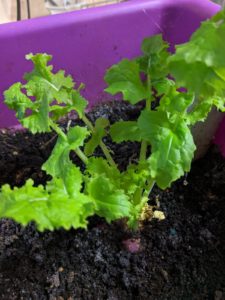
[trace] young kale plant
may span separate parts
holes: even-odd
[[[199,121],[204,121],[213,105],[224,112],[225,72],[225,45],[222,40],[225,33],[224,12],[221,12],[205,23],[195,32],[190,41],[177,47],[175,55],[168,52],[168,44],[158,35],[145,39],[142,44],[143,55],[133,60],[124,59],[107,71],[105,78],[108,85],[106,92],[113,94],[122,93],[123,99],[133,104],[145,100],[145,106],[136,121],[120,121],[110,125],[108,119],[100,118],[93,125],[84,113],[88,102],[80,95],[83,84],[76,88],[71,76],[66,76],[63,70],[53,74],[53,68],[48,63],[52,57],[46,54],[26,55],[27,59],[33,62],[34,67],[32,72],[25,74],[26,83],[15,83],[5,93],[5,102],[9,108],[14,109],[21,124],[33,133],[56,131],[58,138],[56,144],[49,158],[42,167],[53,178],[44,185],[35,186],[30,178],[24,186],[11,188],[7,185],[2,186],[0,196],[0,217],[9,217],[24,225],[35,220],[39,230],[63,228],[67,229],[87,226],[87,218],[94,214],[104,217],[109,222],[123,218],[131,228],[136,228],[143,217],[150,193],[155,183],[162,189],[169,187],[171,183],[189,171],[194,154],[195,146],[191,132],[191,126]],[[103,142],[103,137],[109,134],[115,143],[130,141],[140,142],[141,146],[138,163],[129,163],[126,170],[121,173],[113,158],[111,152]],[[74,110],[85,125],[71,127],[65,132],[60,126],[58,120]],[[84,172],[70,160],[71,150],[75,152],[85,166]],[[97,146],[101,147],[104,157],[96,158],[93,154]],[[157,95],[161,100],[157,108],[152,110],[151,105]],[[179,87],[186,87],[186,92],[182,91]],[[170,79],[169,74],[173,76],[175,80]],[[147,150],[150,146],[150,156]]]

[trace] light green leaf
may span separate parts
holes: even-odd
[[[51,109],[49,110],[51,110],[50,114],[51,116],[51,120],[54,120],[52,121],[57,122],[61,117],[66,116],[67,116],[70,111],[71,111],[71,107],[67,105],[66,106],[56,105],[51,105]]]
[[[47,204],[48,196],[43,186],[33,187],[33,182],[30,178],[23,187],[11,189],[9,185],[3,185],[0,195],[0,217],[4,217],[11,218],[25,226],[31,221],[36,221],[40,223],[40,229],[42,230],[45,228],[51,228],[51,223],[48,218],[43,212],[43,211],[47,210]]]
[[[189,91],[192,92],[196,93],[196,95],[202,95],[200,94],[208,95],[208,94],[212,95],[214,94],[214,90],[213,88],[209,86],[207,82],[214,76],[214,73],[212,69],[208,67],[204,64],[200,62],[199,62],[188,64],[183,60],[179,60],[175,61],[175,57],[173,61],[171,59],[170,68],[171,72],[175,79],[178,85],[181,86],[188,88]],[[172,58],[173,60],[173,55]]]
[[[87,101],[80,95],[79,91],[82,87],[82,84],[77,90],[73,89],[75,85],[71,76],[66,76],[64,71],[61,70],[56,73],[53,73],[53,66],[47,64],[52,58],[52,56],[45,54],[40,54],[30,54],[25,57],[33,62],[33,70],[30,72],[25,74],[24,78],[26,79],[27,83],[23,85],[19,83],[14,84],[9,90],[5,92],[5,102],[10,108],[16,110],[19,120],[23,126],[31,130],[32,133],[43,132],[47,132],[51,130],[50,125],[50,117],[54,122],[74,109],[81,118],[87,105]],[[58,104],[63,104],[66,106],[61,106]]]
[[[149,56],[152,54],[159,54],[159,52],[164,51],[162,50],[168,49],[169,46],[168,43],[163,40],[162,35],[163,34],[159,34],[157,35],[156,35],[146,38],[143,40],[141,48],[143,53],[148,56]]]
[[[57,121],[58,120],[62,117],[67,115],[69,112],[74,111],[78,114],[79,118],[83,118],[81,117],[85,114],[85,110],[86,108],[88,103],[86,99],[80,95],[79,91],[77,90],[72,90],[70,93],[68,90],[62,89],[64,90],[59,91],[58,95],[61,100],[59,103],[63,102],[66,103],[65,106],[57,105],[51,105],[50,110],[52,119]]]
[[[213,105],[213,99],[211,98],[203,98],[199,97],[197,98],[196,98],[194,103],[189,112],[187,115],[187,123],[193,125],[197,122],[202,121],[202,123],[206,119],[209,112],[210,112]]]
[[[102,175],[107,178],[115,185],[119,188],[120,188],[121,180],[121,175],[119,171],[116,167],[109,165],[109,164],[106,159],[105,159],[101,157],[91,157],[90,159],[89,157],[88,163],[86,167],[87,168],[86,171],[92,177],[94,177]]]
[[[155,80],[153,81],[153,85],[157,92],[157,96],[161,96],[165,94],[168,94],[172,88],[173,89],[175,87],[175,83],[174,81],[167,78],[160,78],[162,79]]]
[[[80,168],[73,164],[71,160],[69,158],[69,151],[65,150],[59,159],[58,164],[58,168],[60,172],[61,173],[56,176],[62,178],[64,184],[67,191],[70,196],[77,196],[79,193],[81,189],[83,181],[83,176],[80,170]]]
[[[128,166],[126,171],[124,171],[121,175],[121,187],[125,190],[128,195],[133,195],[135,194],[137,190],[143,190],[146,186],[146,179],[150,177],[150,172],[149,165],[147,162],[141,163],[141,161],[138,165],[132,164]],[[134,196],[132,200],[136,200]],[[132,203],[135,205],[138,203]],[[137,200],[140,201],[140,199]]]
[[[61,137],[59,136],[55,145],[50,156],[46,162],[42,165],[42,170],[46,171],[49,175],[56,177],[61,175],[61,166],[60,161],[62,156],[68,157],[68,161],[69,159],[69,155],[70,149],[67,140],[65,140]]]
[[[75,228],[86,228],[87,224],[86,218],[94,214],[94,204],[91,198],[83,194],[78,192],[72,195],[72,196],[68,194],[64,187],[64,182],[60,179],[56,179],[49,183],[46,188],[49,194],[48,209],[47,215],[51,222],[53,228],[58,228],[62,227],[68,230],[72,227]],[[74,182],[75,186],[77,184]]]
[[[79,193],[73,198],[69,196],[64,187],[64,185],[61,179],[55,179],[47,183],[46,190],[43,186],[33,187],[33,180],[28,180],[23,187],[11,189],[8,185],[4,185],[0,194],[0,217],[4,217],[11,218],[25,226],[32,221],[36,223],[39,230],[42,231],[47,229],[50,230],[61,228],[70,229],[71,227],[76,228],[81,227],[86,228],[87,223],[86,218],[94,213],[94,206],[92,200],[86,196]]]
[[[224,58],[225,48],[224,40],[225,32],[225,13],[223,11],[218,13],[215,17],[202,23],[198,30],[193,34],[190,40],[186,43],[176,47],[176,53],[170,57],[168,61],[170,70],[179,85],[187,88],[192,92],[196,93],[196,97],[202,97],[200,105],[204,107],[202,101],[208,101],[207,106],[209,103],[208,98],[220,97],[220,99],[225,99],[225,62]],[[211,101],[214,105],[218,105],[219,109],[224,106],[225,100],[223,103]]]
[[[56,144],[49,158],[44,164],[41,168],[46,171],[49,175],[54,176],[60,176],[62,173],[62,169],[64,168],[61,163],[62,158],[64,162],[64,164],[66,164],[65,168],[66,170],[66,166],[73,164],[72,163],[69,158],[69,155],[71,150],[75,150],[81,146],[83,145],[85,139],[88,135],[89,133],[85,127],[76,126],[71,128],[70,129],[67,134],[67,139],[64,139],[60,136],[59,136]]]
[[[171,116],[173,118],[177,115],[182,116],[185,120],[186,114],[187,112],[190,107],[194,101],[194,95],[186,92],[178,92],[175,86],[171,86],[170,90],[168,90],[166,94],[160,99],[160,103],[158,108],[157,106],[157,110],[167,112],[169,117]]]
[[[143,54],[142,56],[137,58],[136,61],[139,65],[140,69],[140,71],[150,76],[152,86],[154,86],[154,82],[159,80],[160,79],[164,79],[165,76],[168,75],[168,65],[167,60],[169,56],[169,52],[167,50],[169,46],[162,38],[162,34],[158,35],[157,35],[144,39],[142,45],[142,50]]]
[[[21,123],[25,128],[29,128],[29,129],[33,134],[37,133],[46,132],[50,132],[50,128],[48,123],[48,121],[46,125],[46,119],[43,119],[43,115],[36,113],[32,114],[32,115],[22,119],[21,122]]]
[[[52,58],[52,56],[45,54],[38,54],[34,55],[30,54],[26,56],[27,59],[32,61],[34,66],[33,70],[29,73],[26,73],[24,77],[28,82],[25,86],[28,95],[35,97],[35,101],[42,102],[43,95],[47,96],[48,102],[50,105],[55,99],[59,103],[67,103],[70,99],[71,90],[74,86],[73,80],[71,76],[65,76],[65,72],[61,70],[56,73],[52,73],[53,66],[47,64]]]
[[[90,133],[86,127],[76,126],[70,128],[67,134],[68,140],[69,146],[70,144],[70,149],[72,150],[77,148],[83,146],[84,142],[84,141],[88,136]]]
[[[169,119],[166,112],[156,111],[143,111],[140,116],[138,122],[144,140],[148,141],[151,145],[151,150],[152,154],[148,160],[151,174],[151,176],[156,182],[159,187],[164,189],[169,186],[174,181],[190,170],[191,162],[194,155],[195,147],[190,130],[184,120],[180,119],[173,123]]]
[[[225,112],[225,99],[224,97],[214,96],[216,97],[212,97],[204,98],[200,97],[196,98],[194,103],[186,117],[188,124],[194,125],[197,122],[201,121],[201,122],[205,121],[207,117],[213,106],[217,107],[220,111]]]
[[[73,88],[75,84],[72,77],[70,75],[66,75],[64,70],[59,70],[57,73],[53,74],[52,81],[53,85],[57,87],[59,91],[62,87],[63,88],[69,89],[69,90]]]
[[[209,20],[202,22],[201,26],[194,33],[191,38],[187,43],[180,45],[176,46],[176,53],[170,61],[184,60],[188,64],[199,62],[203,62],[206,66],[211,67],[225,67],[224,55],[225,51],[225,47],[223,39],[225,32],[225,24],[224,22],[225,18],[224,14],[219,13],[221,17],[220,16],[220,20],[214,21],[214,19]]]
[[[41,168],[46,171],[50,176],[62,178],[68,193],[71,195],[75,193],[80,190],[82,181],[82,175],[78,167],[75,166],[70,159],[69,155],[71,150],[75,150],[83,145],[85,139],[89,134],[88,130],[84,127],[75,126],[70,129],[67,134],[67,139],[63,139],[63,138],[59,136],[56,144],[49,158]]]
[[[9,89],[4,92],[5,102],[10,109],[14,109],[16,112],[16,116],[20,119],[24,117],[24,114],[27,108],[31,108],[33,107],[33,103],[22,91],[22,85],[20,82],[16,82],[18,83],[13,84]]]
[[[123,99],[128,101],[132,104],[135,104],[144,99],[148,97],[149,92],[145,83],[141,79],[139,66],[137,62],[128,60],[129,59],[124,59],[117,64],[112,66],[107,72],[105,76],[105,80],[109,86],[105,90],[109,93],[113,95],[121,92],[123,95]]]
[[[113,124],[110,129],[110,134],[114,142],[119,143],[126,141],[141,141],[141,133],[138,126],[136,121],[120,121]]]
[[[109,125],[109,123],[108,119],[102,118],[98,118],[95,123],[94,130],[92,133],[92,135],[89,141],[85,144],[84,153],[88,156],[92,155],[97,146],[101,143],[103,137],[107,134],[106,127],[110,126]]]
[[[213,103],[217,108],[219,110],[222,112],[225,112],[225,97],[223,97],[215,96],[213,99]]]
[[[86,107],[87,107],[88,102],[85,98],[80,95],[79,91],[75,90],[73,90],[71,94],[72,103],[71,108],[77,112],[79,117],[81,118],[84,115]]]
[[[105,217],[108,222],[125,217],[129,217],[130,214],[131,204],[128,197],[122,189],[117,189],[117,187],[113,185],[111,181],[103,175],[101,175],[89,181],[87,189],[90,197],[92,197],[95,203],[96,207],[96,213],[100,216]]]
[[[61,70],[54,74],[52,71],[53,70],[53,66],[52,65],[48,65],[48,63],[52,58],[52,56],[47,54],[39,53],[34,55],[30,54],[26,55],[26,59],[32,61],[34,65],[34,69],[30,73],[26,73],[24,77],[27,81],[43,85],[44,86],[49,89],[49,92],[54,94],[55,95],[61,88],[65,88],[70,89],[74,87],[74,83],[72,77],[70,76],[65,76],[65,71]],[[33,93],[32,88],[29,92]]]

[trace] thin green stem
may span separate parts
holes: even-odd
[[[155,184],[155,180],[151,178],[150,181],[149,179],[146,185],[145,191],[144,192],[143,197],[147,197],[148,198]]]
[[[59,136],[64,140],[66,141],[67,140],[67,136],[66,135],[61,128],[50,119],[49,122],[50,122],[50,126],[58,135]]]
[[[151,90],[151,82],[149,74],[147,77],[147,85],[149,93],[149,96],[147,100],[146,98],[146,110],[151,110],[151,101],[152,97]],[[142,141],[141,145],[140,154],[139,160],[142,161],[144,161],[146,159],[147,147],[148,146],[146,141]]]
[[[50,126],[58,135],[59,136],[65,141],[68,141],[67,136],[60,127],[51,120],[50,121]],[[88,159],[85,155],[80,149],[81,148],[76,148],[78,149],[74,149],[75,152],[80,159],[81,159],[84,164],[87,164],[88,160]]]
[[[105,142],[101,141],[100,144],[99,144],[104,154],[110,165],[116,168],[117,168],[117,166],[110,153],[107,147],[104,143]],[[94,132],[94,127],[88,118],[84,115],[83,114],[82,119],[83,121],[92,132]]]
[[[150,96],[146,101],[146,108],[147,110],[151,110],[151,101],[152,95],[150,95]]]
[[[108,149],[105,144],[101,141],[100,144],[99,144],[102,150],[110,165],[116,168],[117,168],[117,166],[110,153]]]
[[[146,110],[150,111],[151,110],[152,92],[151,79],[149,73],[147,76],[147,86],[149,94],[149,96],[146,100]],[[142,141],[141,146],[139,160],[140,162],[144,162],[146,160],[147,150],[148,145],[147,141]],[[139,198],[139,200],[140,202],[144,192],[144,196],[145,195],[148,188],[148,186],[144,189],[145,190],[141,189],[138,191],[138,195],[135,196]],[[149,62],[149,68],[150,66],[150,60]],[[148,194],[149,195],[150,191]]]
[[[140,154],[140,158],[139,156],[140,163],[142,161],[143,162],[146,158],[147,146],[147,142],[146,141],[142,141],[141,145]]]
[[[94,131],[94,127],[91,122],[86,116],[87,115],[83,114],[82,119],[83,121],[92,132]]]
[[[84,153],[82,152],[80,148],[78,148],[74,150],[77,155],[82,161],[85,165],[88,163],[88,159]]]

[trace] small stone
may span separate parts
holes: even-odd
[[[204,238],[208,239],[209,241],[213,236],[213,235],[207,228],[205,229],[204,229],[200,231],[200,235]]]
[[[60,286],[60,282],[59,273],[58,272],[54,274],[53,274],[51,278],[50,277],[49,281],[51,284],[51,288],[56,287],[56,288]]]
[[[183,183],[184,186],[187,186],[188,185],[188,181],[186,180],[184,180]]]
[[[122,257],[119,258],[120,265],[123,267],[128,268],[130,266],[130,262],[129,259],[126,258],[122,256]]]
[[[136,238],[138,239],[128,239],[123,241],[122,243],[125,249],[131,253],[136,253],[140,251],[140,238]]]
[[[218,197],[216,195],[210,192],[207,194],[207,197],[212,200],[216,199]]]
[[[225,295],[223,295],[223,292],[218,290],[216,292],[215,290],[214,299],[215,300],[224,300],[225,299]]]
[[[39,264],[42,264],[43,262],[43,256],[39,254],[35,254],[34,257],[34,261]]]
[[[94,259],[95,263],[101,262],[101,263],[105,262],[105,261],[100,251],[97,251],[97,252]]]
[[[65,271],[64,270],[64,268],[63,267],[59,267],[58,271],[61,272]]]
[[[161,211],[155,210],[153,214],[153,218],[155,218],[159,220],[164,220],[165,218],[165,216],[163,212]]]
[[[177,233],[175,229],[173,228],[171,228],[170,231],[170,235],[173,236],[177,236]]]
[[[75,272],[71,271],[68,273],[67,279],[68,283],[70,283],[71,284],[74,280],[75,276]]]
[[[166,270],[162,269],[160,269],[160,271],[166,282],[170,281],[168,279],[168,272]]]

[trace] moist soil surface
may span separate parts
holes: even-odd
[[[53,300],[94,299],[120,300],[131,299],[162,299],[197,300],[210,299],[221,300],[225,299],[225,161],[215,147],[211,147],[205,157],[193,163],[191,172],[172,185],[168,190],[161,191],[155,186],[149,202],[154,203],[157,197],[160,203],[160,208],[166,216],[165,221],[154,220],[147,222],[142,229],[137,232],[127,231],[118,221],[109,225],[102,219],[95,217],[91,218],[88,230],[58,230],[54,232],[38,232],[33,223],[24,229],[12,220],[4,219],[0,221],[0,300],[25,299],[49,299]],[[0,135],[0,184],[8,183],[12,186],[21,186],[27,178],[33,178],[36,184],[45,183],[48,178],[41,170],[41,165],[48,157],[57,138],[54,134],[41,134],[33,136],[25,131],[3,130]],[[109,118],[111,122],[121,119],[130,120],[135,119],[139,113],[139,108],[122,103],[103,105],[88,114],[92,121],[100,116]],[[140,145],[132,143],[116,145],[107,140],[114,152],[114,156],[121,169],[125,168],[128,162],[137,158]],[[140,242],[140,250],[135,254],[124,248],[124,241],[132,238]],[[78,159],[72,154],[73,159],[79,163]],[[98,149],[95,155],[102,155]],[[65,119],[63,126],[68,125]]]

